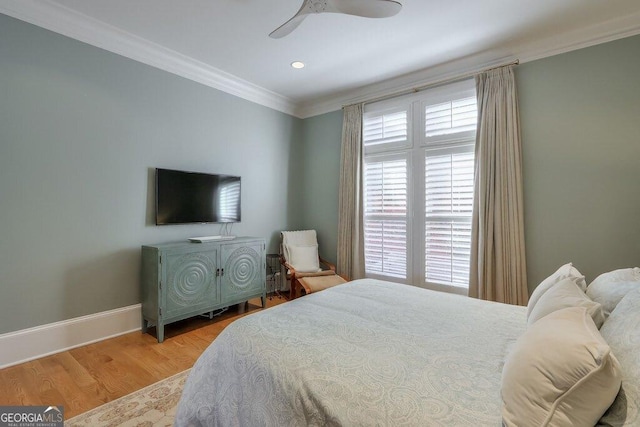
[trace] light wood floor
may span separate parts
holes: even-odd
[[[66,419],[82,413],[190,368],[199,356],[227,325],[244,315],[261,310],[260,299],[250,300],[243,314],[237,307],[232,307],[225,313],[211,320],[203,318],[190,319],[166,326],[164,343],[159,344],[154,335],[135,332],[0,370],[0,405],[63,405]],[[284,298],[267,299],[267,308],[286,302]],[[155,328],[149,331],[155,335]]]

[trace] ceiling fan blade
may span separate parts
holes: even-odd
[[[276,39],[282,38],[289,34],[299,26],[302,22],[309,14],[298,14],[293,17],[275,30],[269,34],[269,37]]]
[[[327,0],[327,5],[341,13],[363,17],[376,18],[384,18],[393,16],[400,12],[402,5],[399,1],[391,0]]]
[[[374,18],[384,18],[393,16],[400,12],[402,5],[399,1],[393,0],[304,0],[302,5],[296,14],[289,20],[268,35],[276,39],[284,37],[296,29],[309,14],[324,13],[342,13],[356,16]]]
[[[298,27],[301,23],[310,13],[316,12],[312,6],[313,0],[304,0],[302,5],[295,15],[290,19],[271,33],[270,32],[269,37],[277,39],[284,37],[289,34]]]

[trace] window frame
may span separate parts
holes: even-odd
[[[466,295],[468,294],[468,282],[466,287],[437,283],[427,282],[425,272],[426,255],[425,174],[425,159],[428,152],[465,152],[474,151],[476,131],[467,131],[426,137],[425,120],[425,110],[427,106],[462,98],[475,96],[475,86],[473,78],[394,99],[365,105],[363,116],[363,127],[366,118],[377,114],[398,111],[404,108],[407,112],[407,140],[400,143],[378,144],[363,148],[363,160],[366,164],[368,158],[381,158],[397,156],[403,153],[407,154],[407,242],[406,255],[407,263],[406,280],[379,274],[366,273],[366,277],[405,283],[425,288]],[[366,213],[362,215],[364,222]]]

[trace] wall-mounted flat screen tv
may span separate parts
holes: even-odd
[[[241,221],[241,178],[236,176],[200,173],[156,168],[156,225],[200,223],[224,223]]]

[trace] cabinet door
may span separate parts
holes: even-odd
[[[265,284],[264,249],[264,245],[262,241],[257,241],[253,242],[228,244],[221,245],[221,260],[222,274],[221,281],[222,297],[224,301],[234,300],[240,297],[245,296],[254,297],[258,294],[264,291]]]
[[[216,278],[218,248],[214,247],[203,251],[199,245],[197,251],[191,250],[174,251],[164,254],[162,261],[163,265],[162,294],[164,298],[164,306],[166,311],[163,315],[165,319],[180,316],[191,313],[196,313],[201,309],[203,313],[212,305],[220,302],[220,296]]]

